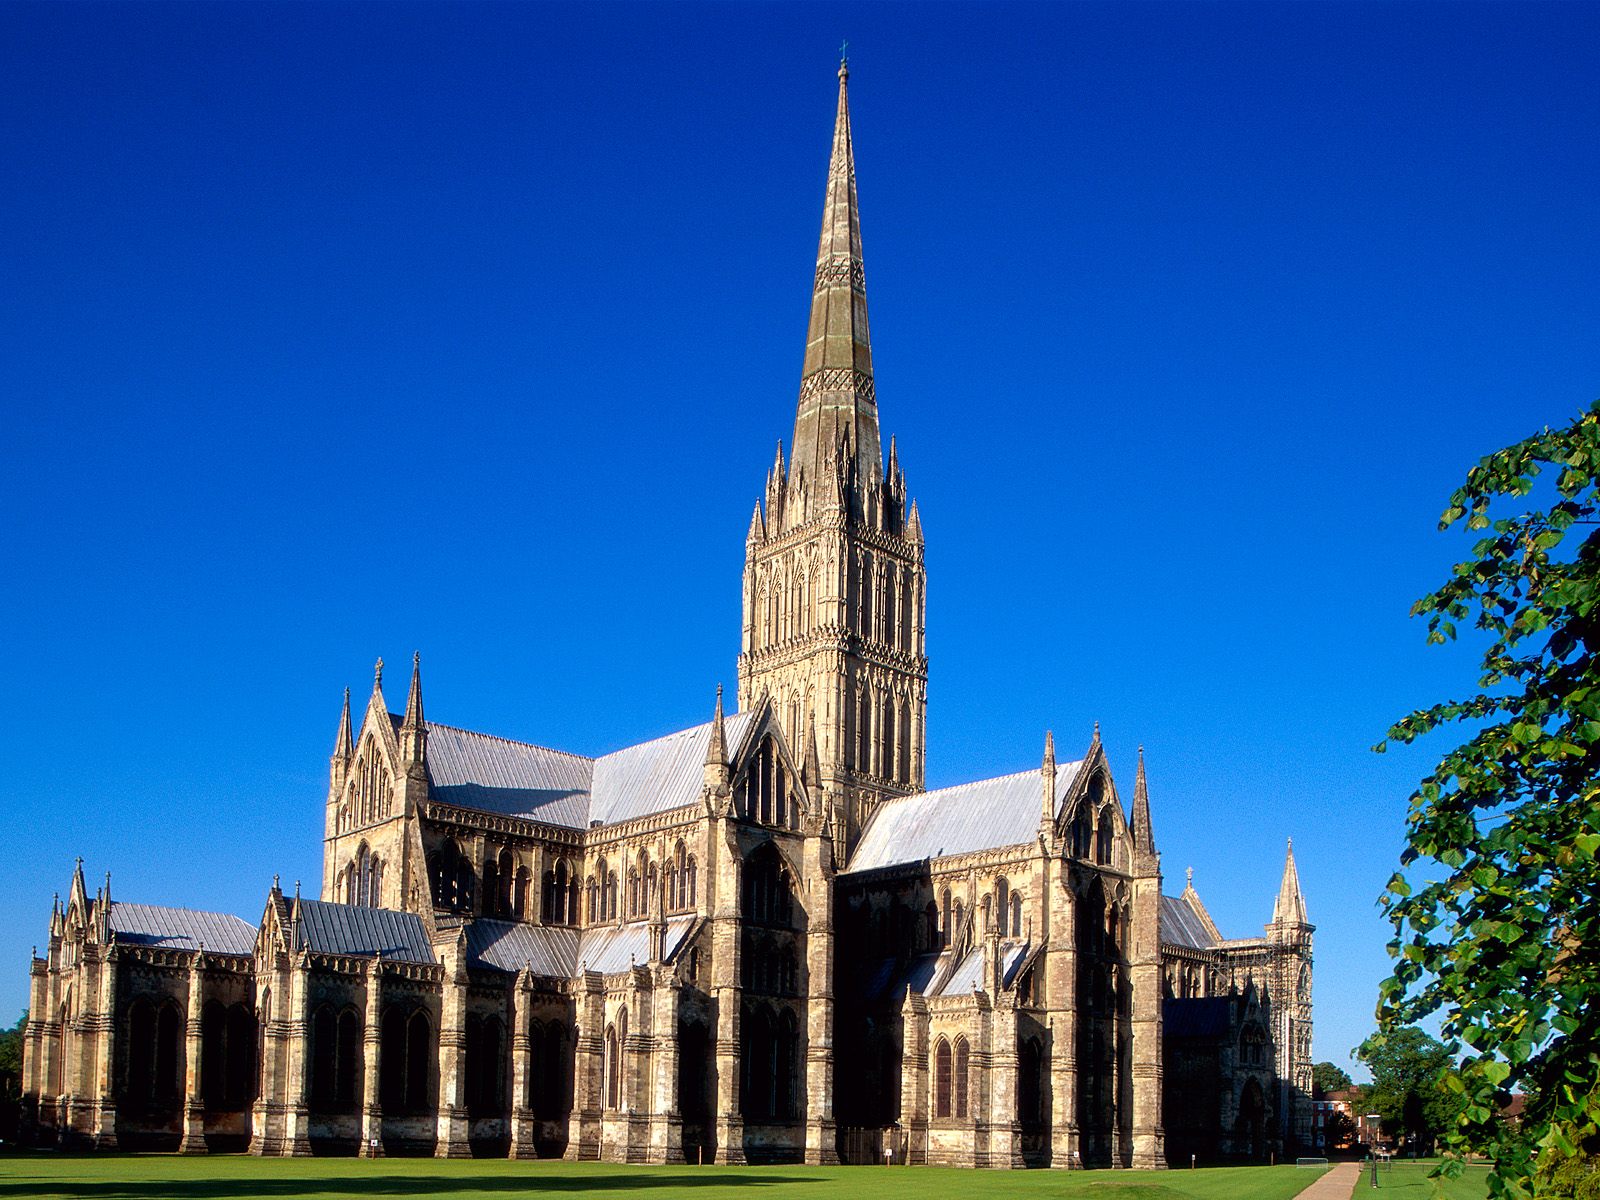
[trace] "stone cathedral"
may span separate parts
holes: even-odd
[[[33,958],[23,1080],[25,1134],[38,1144],[250,1153],[550,1157],[635,1162],[908,1162],[997,1167],[1161,1167],[1171,1162],[1265,1159],[1311,1148],[1311,932],[1291,850],[1264,937],[1224,938],[1192,885],[1166,895],[1142,753],[1126,806],[1096,728],[1060,759],[1048,733],[1039,763],[1014,774],[925,791],[924,530],[892,440],[884,454],[873,368],[844,65],[792,441],[771,465],[747,531],[737,706],[707,699],[708,723],[595,758],[456,727],[426,717],[418,660],[400,713],[390,711],[380,662],[365,706],[344,705],[331,757],[320,893],[270,889],[258,919],[114,899],[109,873],[91,895],[81,861],[50,913],[47,953]]]

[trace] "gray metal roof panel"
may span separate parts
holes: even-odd
[[[592,822],[613,824],[699,802],[704,780],[704,766],[710,739],[710,722],[604,755],[594,761],[589,817]],[[736,753],[749,727],[752,713],[738,713],[725,717],[725,734],[730,754]]]
[[[234,915],[189,909],[113,901],[110,906],[109,925],[119,943],[181,949],[198,949],[202,944],[207,952],[245,956],[253,954],[258,931],[257,927]]]
[[[618,925],[605,925],[584,930],[580,938],[577,953],[579,968],[606,974],[624,971],[649,959],[649,922],[634,921]],[[694,913],[666,918],[665,958],[672,959],[696,921]]]
[[[595,762],[582,756],[429,722],[427,760],[433,795],[444,803],[580,829],[589,825],[590,789]]]
[[[1162,942],[1194,949],[1211,949],[1217,944],[1185,898],[1162,895],[1159,913],[1159,935]]]
[[[1040,824],[1040,770],[1032,770],[892,799],[878,806],[844,873],[852,873],[939,857],[1031,842]],[[1082,763],[1070,762],[1058,768],[1056,810]]]
[[[487,967],[515,973],[527,967],[536,975],[554,978],[571,979],[577,972],[579,936],[577,931],[569,927],[478,919],[467,928],[467,948],[470,965],[478,967]]]
[[[356,956],[381,956],[387,959],[431,964],[436,961],[421,918],[413,913],[301,899],[301,931],[305,946],[314,952]]]
[[[969,951],[947,980],[940,991],[940,995],[953,996],[969,994],[983,983],[983,971],[984,953],[980,946]]]

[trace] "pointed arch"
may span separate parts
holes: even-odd
[[[935,1047],[934,1114],[935,1118],[949,1118],[952,1113],[953,1052],[949,1042],[942,1035],[938,1040]]]

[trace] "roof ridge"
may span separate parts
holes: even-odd
[[[710,727],[714,721],[704,721],[691,726],[676,730],[637,742],[622,746],[617,749],[595,757],[593,762],[671,739],[693,734]],[[749,716],[749,712],[735,712],[726,715],[726,722],[731,723],[740,718]]]
[[[243,922],[248,925],[253,924],[236,914],[218,909],[204,909],[178,905],[166,905],[134,900],[135,901],[112,899],[111,908],[119,907],[157,909],[174,912],[183,912],[230,917]]]
[[[598,756],[586,755],[545,745],[451,725],[431,720],[425,722],[429,729],[441,729],[533,749],[593,763]]]

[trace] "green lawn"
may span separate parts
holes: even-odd
[[[1352,1196],[1357,1200],[1367,1197],[1394,1197],[1398,1200],[1429,1200],[1439,1194],[1436,1190],[1438,1182],[1427,1177],[1439,1160],[1396,1160],[1390,1168],[1380,1165],[1378,1174],[1379,1186],[1375,1192],[1370,1185],[1370,1175],[1366,1167]],[[1448,1200],[1484,1200],[1487,1194],[1488,1165],[1469,1165],[1461,1179],[1443,1182],[1443,1196]]]
[[[19,1154],[0,1156],[0,1199],[69,1197],[96,1200],[223,1200],[284,1200],[291,1197],[438,1196],[453,1198],[562,1197],[584,1192],[602,1193],[605,1200],[749,1200],[757,1192],[772,1200],[932,1200],[945,1196],[980,1200],[1027,1196],[1124,1200],[1289,1200],[1321,1172],[1289,1166],[1140,1172],[966,1171],[934,1168],[656,1167],[493,1160],[442,1161],[427,1159],[256,1159],[240,1156],[193,1157],[128,1155],[76,1156]]]

